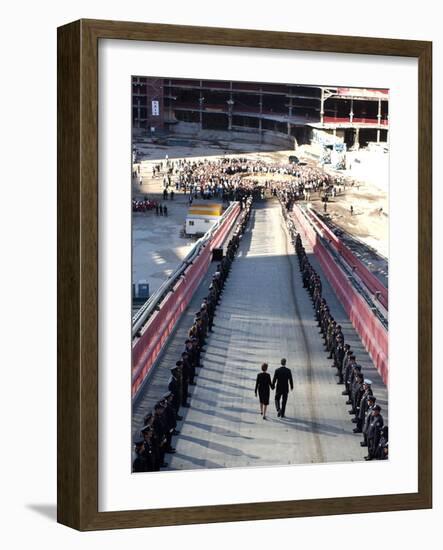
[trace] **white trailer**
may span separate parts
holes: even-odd
[[[207,203],[203,204],[193,204],[188,211],[185,223],[185,233],[188,235],[201,235],[206,233],[220,218],[222,214],[222,205],[219,203]]]

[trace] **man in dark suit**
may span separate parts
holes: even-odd
[[[272,383],[272,389],[276,389],[275,396],[275,403],[278,414],[278,416],[284,418],[285,416],[285,411],[289,390],[289,385],[292,391],[293,389],[293,378],[290,369],[286,365],[286,360],[284,357],[281,361],[281,366],[275,371]],[[281,407],[280,404],[280,399],[281,401]]]

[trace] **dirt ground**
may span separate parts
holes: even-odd
[[[342,193],[329,200],[326,212],[335,224],[376,250],[387,259],[389,252],[389,238],[388,195],[369,183],[357,183],[353,186],[347,186]],[[324,205],[319,198],[315,198],[311,201],[312,207],[323,213]],[[351,205],[354,210],[351,214]]]

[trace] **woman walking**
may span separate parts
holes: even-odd
[[[265,421],[266,419],[266,411],[269,404],[270,390],[272,388],[271,377],[267,371],[268,367],[268,363],[263,363],[261,367],[262,372],[260,372],[257,376],[255,388],[255,395],[259,397],[260,405],[260,411],[262,416]]]

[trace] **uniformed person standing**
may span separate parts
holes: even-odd
[[[364,391],[364,378],[361,373],[357,372],[354,377],[354,381],[351,386],[351,399],[352,408],[348,412],[352,415],[356,415],[358,406],[363,395]]]
[[[146,458],[148,462],[149,471],[159,471],[161,464],[160,451],[157,439],[154,436],[152,425],[153,419],[153,415],[149,414],[145,419],[146,425],[142,428],[141,433],[144,440],[144,450]]]
[[[367,447],[367,432],[369,425],[369,424],[371,417],[372,411],[376,403],[376,397],[372,395],[370,396],[369,396],[367,400],[368,406],[365,414],[365,418],[363,424],[362,433],[363,431],[363,440],[364,441],[360,442],[360,446],[365,447]]]
[[[187,406],[187,402],[189,395],[189,387],[191,376],[191,367],[189,359],[187,352],[183,352],[181,355],[181,360],[182,382],[183,387],[182,398],[182,405],[186,407]]]
[[[209,319],[208,308],[206,303],[202,304],[200,311],[203,329],[205,336],[206,337],[208,329],[209,329]]]
[[[183,372],[183,362],[180,360],[176,362],[176,369],[175,376],[177,380],[179,388],[180,405],[187,408],[190,406],[187,402],[188,392],[188,373]],[[169,387],[167,388],[172,391]]]
[[[141,472],[145,472],[149,471],[148,466],[148,462],[146,459],[144,448],[144,443],[143,439],[134,441],[135,448],[134,450],[136,457],[133,462],[132,471],[135,473]]]
[[[330,324],[332,323],[334,319],[333,318],[329,311],[329,309],[325,309],[322,321],[321,332],[323,336],[325,346],[327,345],[328,333]]]
[[[337,372],[338,380],[337,384],[342,385],[344,382],[344,374],[346,367],[347,364],[350,359],[352,352],[349,344],[344,344],[343,349],[343,358],[341,362],[337,366]]]
[[[340,325],[337,325],[337,326],[332,337],[332,343],[330,353],[330,358],[334,359],[334,366],[335,364],[335,353],[337,348],[340,344],[343,345],[344,343],[344,339],[343,334],[342,334]]]
[[[213,328],[215,311],[215,304],[214,295],[211,291],[205,299],[204,298],[204,302],[201,306],[205,305],[208,317],[208,330],[209,332],[213,332]]]
[[[185,348],[181,356],[183,363],[186,367],[189,373],[189,385],[195,385],[195,376],[197,376],[196,371],[196,361],[195,352],[193,348],[192,342],[188,339],[185,343]]]
[[[354,371],[357,366],[356,360],[356,356],[353,354],[351,354],[350,359],[347,364],[344,376],[345,388],[344,392],[341,394],[350,396],[350,386],[353,380]],[[351,404],[350,398],[345,404]]]
[[[166,467],[167,463],[165,462],[164,457],[168,447],[167,438],[167,428],[164,420],[162,417],[163,407],[157,403],[154,408],[154,416],[152,425],[153,437],[157,443],[160,455],[160,467]]]
[[[162,399],[164,402],[166,409],[166,413],[168,417],[168,421],[169,421],[172,427],[172,435],[177,435],[181,432],[176,429],[177,425],[177,421],[183,418],[177,416],[175,409],[173,405],[173,396],[172,392],[168,391],[163,395]]]
[[[172,441],[172,437],[176,424],[175,416],[169,408],[167,401],[164,397],[157,403],[160,408],[160,420],[162,423],[166,439],[165,452],[168,453],[174,453],[176,452],[171,443]]]
[[[360,401],[357,407],[355,418],[352,419],[352,422],[356,423],[356,428],[352,429],[354,433],[362,433],[363,427],[364,422],[366,417],[366,413],[369,407],[368,398],[372,396],[373,392],[371,387],[372,381],[368,379],[364,379],[363,386],[363,393],[361,397]]]
[[[326,348],[330,353],[329,357],[327,358],[332,358],[332,352],[334,335],[336,327],[336,321],[331,318],[331,320],[328,325],[327,333],[326,338]]]
[[[378,446],[380,440],[381,430],[384,423],[383,418],[380,413],[381,409],[380,405],[374,405],[370,418],[367,433],[368,454],[364,459],[368,461],[375,458],[376,450]]]
[[[345,347],[343,343],[344,342],[338,342],[338,343],[335,349],[334,356],[334,361],[331,367],[337,369],[337,373],[336,374],[339,378],[339,383],[342,383],[343,375],[342,366],[343,368],[343,362],[345,355]]]
[[[192,337],[191,340],[193,347],[195,355],[195,359],[196,367],[199,368],[204,366],[201,363],[201,350],[199,346],[198,341],[196,337]]]
[[[205,352],[204,347],[205,343],[206,343],[205,339],[205,335],[203,326],[202,321],[199,317],[194,324],[195,328],[195,331],[193,335],[197,338],[200,350]]]
[[[315,317],[317,321],[317,326],[320,326],[320,314],[322,306],[324,302],[324,298],[322,298],[321,292],[317,289],[314,295],[314,303]]]
[[[318,325],[320,329],[319,333],[323,335],[324,333],[325,328],[326,320],[329,316],[329,309],[327,304],[325,300],[323,298],[323,301],[320,307],[318,323]]]
[[[156,449],[152,441],[152,431],[150,427],[143,435],[144,443],[144,453],[146,458],[147,464],[147,471],[151,472],[152,471],[158,471],[160,466],[158,449]]]
[[[180,407],[181,401],[181,389],[178,380],[178,370],[177,366],[170,369],[171,373],[168,383],[168,390],[173,394],[173,398],[172,403],[175,410],[177,414]]]
[[[376,450],[375,455],[376,460],[384,460],[388,459],[388,427],[386,424],[381,430],[379,443]]]

